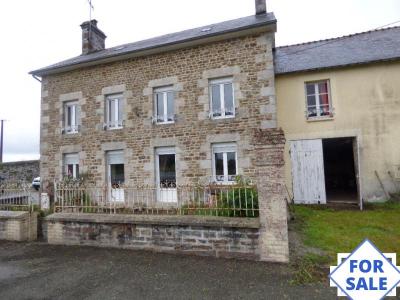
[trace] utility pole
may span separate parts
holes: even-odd
[[[1,124],[0,135],[0,163],[4,162],[3,161],[3,135],[4,129],[3,131],[4,125],[4,121],[6,121],[2,119],[1,121],[0,119]]]

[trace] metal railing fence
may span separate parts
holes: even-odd
[[[83,213],[137,214],[170,215],[189,215],[235,217],[258,217],[258,196],[256,186],[236,184],[224,185],[213,184],[201,186],[167,186],[163,187],[149,186],[128,186],[124,185],[104,186],[93,186],[76,182],[54,182],[54,212]]]
[[[30,211],[33,209],[32,192],[33,194],[32,188],[30,183],[22,182],[8,182],[0,182],[0,210],[15,211]]]

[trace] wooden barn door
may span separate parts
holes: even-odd
[[[325,178],[324,171],[324,165],[322,141],[320,138],[316,140],[307,140],[291,141],[290,148],[291,154],[293,187],[294,199],[295,203],[322,204],[326,204]]]

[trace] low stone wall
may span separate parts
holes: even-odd
[[[22,161],[14,162],[0,163],[0,177],[1,177],[8,181],[19,181],[21,180],[31,182],[36,177],[40,177],[39,160],[33,160],[31,161]]]
[[[259,220],[255,219],[185,216],[114,215],[74,214],[54,214],[46,217],[47,239],[50,244],[99,246],[104,247],[112,247],[154,251],[158,252],[177,253],[230,258],[238,258],[256,260],[260,260],[259,239]]]
[[[24,212],[18,211],[0,211],[0,240],[21,241],[31,241],[37,239],[37,222],[38,218],[37,213]]]

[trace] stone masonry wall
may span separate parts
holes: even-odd
[[[252,153],[251,158],[256,169],[256,181],[259,197],[260,221],[260,259],[264,261],[285,262],[289,262],[288,230],[287,223],[287,194],[285,190],[284,165],[284,160],[283,155],[284,151],[285,139],[283,131],[279,129],[271,129],[261,130],[262,129],[253,131],[253,140],[254,150]]]
[[[219,42],[171,52],[127,60],[44,77],[42,81],[41,150],[41,169],[42,185],[47,192],[51,181],[61,178],[62,170],[62,159],[64,153],[79,152],[80,170],[91,174],[94,182],[101,185],[105,183],[105,152],[112,150],[124,150],[125,160],[125,178],[127,185],[146,184],[155,184],[154,152],[156,147],[173,146],[176,150],[177,185],[190,184],[212,176],[211,144],[221,142],[236,142],[238,152],[238,174],[254,177],[256,170],[249,157],[253,147],[251,141],[253,129],[276,127],[274,77],[272,47],[275,35],[271,32]],[[210,111],[209,88],[209,79],[232,76],[237,116],[232,119],[211,120],[208,116]],[[175,124],[163,125],[152,124],[151,118],[153,114],[153,88],[171,84],[175,92],[175,110],[177,117]],[[115,93],[122,93],[125,101],[124,129],[107,131],[103,129],[105,96]],[[76,99],[81,107],[81,130],[79,134],[67,135],[62,134],[63,102]]]
[[[37,239],[37,213],[22,212],[6,211],[0,211],[0,240],[21,241],[31,241]]]
[[[35,160],[31,161],[27,161],[9,162],[0,164],[0,176],[6,180],[13,181],[17,181],[24,180],[30,182],[36,177],[40,176],[39,165],[39,160]]]
[[[95,216],[88,216],[97,220],[77,220],[73,215],[69,221],[67,217],[59,218],[50,216],[47,221],[48,241],[51,244],[97,246],[123,248],[141,250],[148,250],[160,252],[188,254],[229,258],[237,258],[259,260],[259,237],[258,228],[252,228],[234,227],[221,221],[219,226],[203,224],[199,225],[180,224],[174,221],[167,224],[148,224],[144,224],[139,221],[129,221],[120,223],[110,220],[101,221],[102,215]]]

